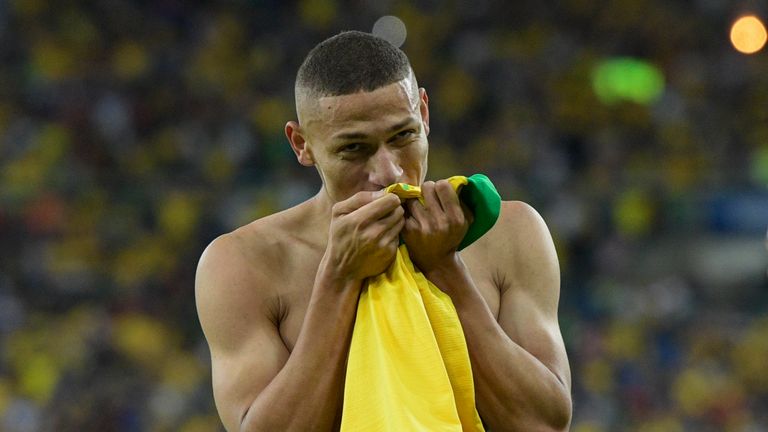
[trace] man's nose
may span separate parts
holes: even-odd
[[[384,146],[380,146],[370,160],[371,165],[369,173],[369,181],[374,184],[384,187],[400,181],[403,173],[399,158],[394,152]]]

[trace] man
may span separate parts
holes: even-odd
[[[558,324],[559,268],[550,234],[537,212],[521,202],[504,202],[498,222],[490,232],[460,253],[455,251],[471,220],[447,181],[426,182],[429,120],[427,92],[418,86],[406,54],[383,40],[361,32],[345,32],[326,40],[312,50],[298,72],[296,87],[297,121],[289,121],[284,130],[300,164],[317,168],[323,184],[318,194],[295,207],[258,220],[214,240],[201,257],[196,278],[196,300],[201,324],[211,349],[214,398],[223,423],[229,431],[318,431],[339,429],[346,362],[359,294],[366,278],[383,272],[393,259],[401,235],[413,261],[431,282],[452,297],[465,333],[474,377],[478,412],[490,429],[524,431],[567,430],[571,417],[570,372]],[[380,189],[397,182],[422,185],[424,205],[413,199],[402,204],[394,194],[383,194]]]

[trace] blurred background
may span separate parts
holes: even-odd
[[[308,0],[146,1],[1,0],[0,13],[0,431],[220,431],[212,399],[208,351],[195,314],[194,271],[202,250],[214,237],[311,196],[320,186],[315,170],[297,164],[283,134],[283,124],[293,117],[293,79],[310,47],[344,29],[372,31],[403,47],[431,101],[430,179],[484,171],[494,181],[504,198],[527,201],[541,212],[553,233],[562,266],[561,324],[573,371],[574,431],[768,431],[768,297],[766,235],[768,220],[768,49],[760,50],[765,31],[754,18],[734,25],[741,16],[768,17],[767,3],[729,0],[491,1]]]

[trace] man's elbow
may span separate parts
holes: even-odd
[[[529,418],[528,421],[518,422],[514,422],[517,426],[510,429],[515,431],[536,432],[568,432],[570,428],[571,418],[571,412],[570,408],[565,408],[564,404],[557,403],[553,403],[546,414]],[[491,429],[495,431],[497,429]]]
[[[499,418],[494,421],[488,421],[492,431],[559,432],[565,432],[569,431],[572,415],[572,400],[569,393],[564,389],[550,395],[546,401],[541,401],[536,405],[529,405],[507,412],[503,419]]]
[[[558,385],[545,401],[541,404],[537,410],[531,411],[525,426],[514,429],[522,431],[553,432],[566,432],[569,430],[572,417],[572,399],[570,393],[565,386]]]
[[[570,393],[564,386],[560,388],[552,402],[550,411],[548,417],[548,429],[554,432],[568,431],[569,430],[572,417],[572,398]]]

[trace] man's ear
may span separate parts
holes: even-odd
[[[419,88],[419,96],[420,100],[419,103],[419,107],[422,119],[425,135],[428,135],[430,130],[429,127],[429,117],[428,96],[426,90],[423,88]]]
[[[296,156],[299,163],[305,166],[313,166],[315,162],[310,150],[307,145],[307,142],[299,125],[296,121],[288,121],[285,126],[285,134]]]

